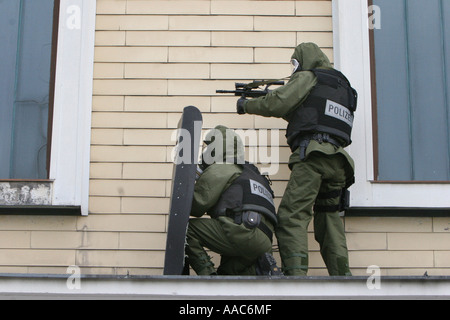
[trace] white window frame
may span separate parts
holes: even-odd
[[[446,183],[385,183],[375,182],[374,175],[373,131],[372,114],[371,83],[368,6],[367,1],[355,0],[333,0],[334,59],[336,68],[342,71],[348,78],[359,94],[358,109],[355,115],[355,125],[352,135],[353,144],[347,149],[355,160],[356,170],[356,181],[351,190],[351,207],[358,207],[440,208],[450,208],[450,184]],[[382,11],[381,13],[381,28],[382,26]]]
[[[89,177],[90,155],[92,99],[94,51],[95,37],[96,0],[61,0],[60,9],[55,88],[55,94],[50,168],[50,178],[53,182],[52,193],[52,206],[80,206],[82,215],[88,215],[89,189]]]

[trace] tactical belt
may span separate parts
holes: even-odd
[[[232,215],[224,215],[222,216],[227,216],[233,219],[235,223],[239,225],[244,224],[247,228],[251,229],[255,228],[255,227],[259,229],[273,242],[273,233],[269,227],[261,220],[261,216],[263,216],[259,213],[255,212],[254,213],[259,216],[258,224],[253,227],[251,227],[245,224],[243,220],[243,216],[245,212],[238,212],[240,213],[235,213]]]
[[[341,147],[343,145],[339,141],[331,136],[327,133],[314,133],[312,134],[306,134],[302,135],[297,138],[299,142],[298,143],[300,150],[300,158],[301,160],[305,159],[306,155],[306,150],[311,140],[315,140],[321,144],[324,142],[330,143],[337,147]]]
[[[243,218],[245,214],[250,212],[250,211],[245,211],[247,212],[238,213],[234,215],[234,222],[237,224],[244,224],[247,228],[252,229],[255,227],[259,228],[273,243],[273,234],[269,227],[263,222],[261,218],[261,214],[257,212],[251,212],[260,217],[259,218],[257,224],[254,226],[250,226],[245,222]]]

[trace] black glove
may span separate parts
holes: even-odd
[[[241,115],[242,115],[246,113],[244,107],[245,104],[247,100],[245,97],[240,97],[242,98],[238,99],[237,104],[237,113]]]

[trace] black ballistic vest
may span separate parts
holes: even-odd
[[[289,122],[286,135],[288,143],[292,151],[296,150],[299,146],[301,135],[317,133],[327,133],[343,141],[343,148],[351,144],[351,135],[353,124],[354,116],[357,106],[357,92],[353,89],[345,76],[339,71],[332,69],[315,69],[311,70],[316,76],[318,82],[302,105],[297,108],[288,118]]]
[[[242,165],[243,171],[239,177],[235,179],[228,189],[225,190],[215,206],[208,212],[211,217],[216,218],[220,216],[225,216],[234,217],[235,215],[245,211],[254,211],[260,213],[265,217],[275,226],[277,223],[277,219],[274,201],[274,195],[267,178],[261,175],[257,167],[251,164],[247,163]]]

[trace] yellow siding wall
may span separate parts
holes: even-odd
[[[172,173],[171,154],[174,143],[172,136],[184,106],[195,105],[203,112],[205,130],[220,124],[239,129],[285,129],[285,121],[235,114],[236,98],[216,96],[215,89],[232,89],[234,81],[284,77],[290,73],[289,60],[295,46],[303,41],[313,41],[319,44],[332,60],[333,54],[331,1],[228,1],[211,0],[189,1],[98,0],[97,16],[92,129],[90,198],[90,216],[84,217],[0,216],[0,272],[47,273],[65,273],[68,265],[79,265],[85,274],[124,274],[161,275],[163,267]],[[420,275],[427,271],[431,275],[450,274],[450,218],[345,218],[352,270],[355,275],[365,275],[368,265],[379,265],[387,275]],[[286,163],[290,153],[280,132],[280,171],[272,177],[278,204],[283,193],[289,173]],[[310,275],[327,275],[312,233],[310,237]]]
[[[94,87],[94,103],[92,147],[91,213],[104,219],[116,219],[133,229],[121,230],[120,242],[126,234],[127,243],[122,249],[139,250],[131,252],[150,257],[151,263],[147,265],[138,262],[130,267],[148,266],[154,268],[137,271],[147,273],[161,273],[170,192],[172,169],[170,156],[174,142],[171,138],[184,106],[195,105],[203,112],[204,130],[221,124],[240,129],[285,129],[286,123],[282,120],[250,116],[238,116],[235,112],[236,97],[216,96],[215,89],[232,89],[235,81],[287,77],[290,72],[289,60],[296,45],[305,41],[316,41],[332,59],[332,32],[331,1],[138,1],[98,0]],[[281,140],[280,159],[284,162],[277,175],[271,177],[278,200],[283,193],[289,173],[286,163],[289,153],[282,131],[277,142]]]

